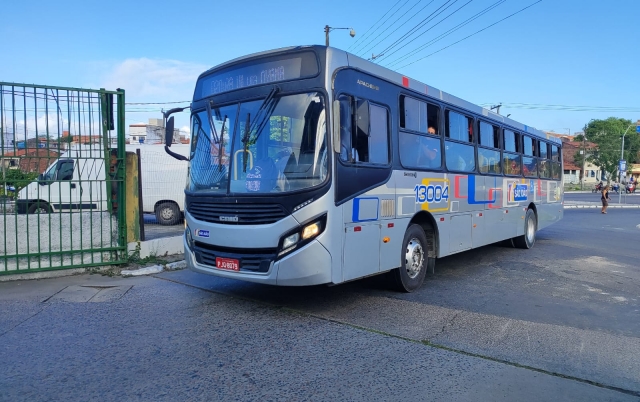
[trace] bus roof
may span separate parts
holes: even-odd
[[[404,87],[418,93],[431,97],[472,112],[488,119],[493,120],[561,146],[561,139],[554,137],[549,137],[543,132],[533,127],[524,124],[462,99],[436,88],[369,61],[340,49],[318,45],[308,45],[306,46],[296,46],[280,48],[246,55],[236,58],[213,67],[201,74],[199,78],[209,74],[211,72],[241,62],[278,53],[286,53],[297,50],[312,49],[319,51],[326,50],[328,58],[342,59],[346,56],[347,63],[346,67],[352,67]]]

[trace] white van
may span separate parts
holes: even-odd
[[[107,191],[104,159],[106,154],[100,149],[81,147],[76,147],[61,155],[36,181],[30,183],[19,192],[16,207],[18,213],[49,213],[63,211],[107,211],[112,192]],[[188,162],[178,161],[165,153],[163,146],[155,145],[134,144],[126,146],[127,152],[141,151],[141,172],[143,207],[143,213],[153,213],[160,224],[171,225],[179,223],[184,209],[184,188],[187,178]],[[174,152],[189,156],[190,145],[177,144],[172,146]]]

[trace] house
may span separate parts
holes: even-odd
[[[60,152],[56,150],[37,148],[28,148],[26,149],[19,149],[14,151],[10,151],[0,155],[0,166],[9,169],[19,169],[26,173],[35,172],[39,174],[44,173],[49,166],[60,157]]]
[[[599,167],[586,160],[584,164],[577,160],[581,159],[580,156],[584,153],[588,154],[597,148],[597,144],[587,141],[576,141],[574,136],[552,132],[545,132],[547,138],[552,137],[559,138],[563,144],[562,152],[563,162],[563,184],[579,184],[584,178],[584,184],[595,184],[605,177]],[[581,135],[584,133],[576,133],[576,135]]]
[[[129,143],[137,143],[160,144],[164,142],[165,130],[163,119],[150,118],[148,123],[141,123],[131,124],[129,127]],[[186,135],[181,135],[179,129],[174,129],[173,138],[173,143],[189,144],[189,139]]]

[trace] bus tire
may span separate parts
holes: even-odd
[[[180,222],[181,215],[180,210],[178,206],[174,203],[170,202],[162,202],[157,205],[155,211],[156,218],[159,224],[164,225],[174,225]]]
[[[524,235],[513,238],[513,243],[516,248],[529,249],[533,247],[536,239],[537,223],[536,215],[532,209],[528,209],[525,215],[524,224]]]
[[[408,293],[416,290],[423,284],[429,264],[428,249],[428,244],[426,236],[421,226],[416,224],[411,224],[408,228],[405,234],[401,251],[401,267],[391,271],[392,281],[394,288],[399,291]]]
[[[31,204],[30,205],[27,212],[29,214],[47,214],[52,212],[52,208],[51,207],[48,203],[44,202],[35,202]]]

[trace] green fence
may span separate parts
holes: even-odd
[[[112,91],[54,87],[0,82],[0,232],[0,275],[58,269],[98,266],[121,263],[126,260],[125,189],[124,90]]]

